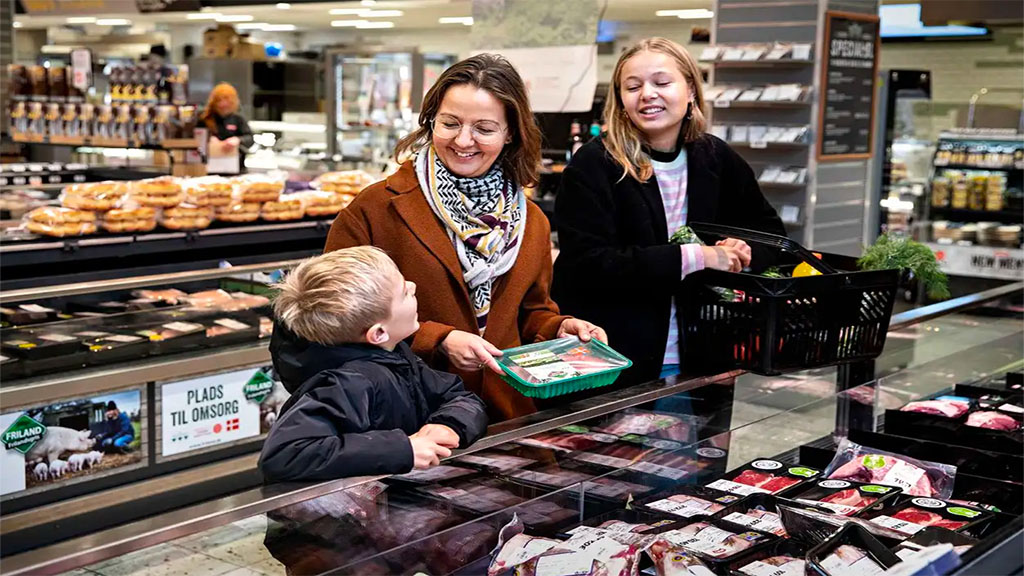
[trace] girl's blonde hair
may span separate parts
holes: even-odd
[[[692,117],[683,125],[682,132],[684,142],[692,142],[703,136],[707,129],[701,72],[694,58],[678,43],[662,37],[653,37],[641,41],[623,52],[615,67],[609,96],[606,100],[604,113],[608,130],[603,142],[610,155],[625,169],[621,179],[629,176],[641,182],[647,181],[654,175],[649,156],[642,150],[643,140],[642,132],[627,116],[621,96],[622,81],[621,77],[624,66],[628,60],[639,53],[647,51],[665,54],[673,58],[686,81],[694,104],[691,110]]]

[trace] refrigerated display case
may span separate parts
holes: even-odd
[[[912,403],[989,387],[1003,405],[1019,406],[1022,330],[1019,315],[980,321],[971,312],[1024,287],[1020,284],[959,301],[919,309],[894,318],[888,346],[860,385],[849,377],[858,370],[827,368],[770,378],[735,372],[693,379],[675,377],[602,394],[491,427],[483,440],[445,461],[442,467],[404,475],[267,486],[85,537],[6,557],[5,568],[11,575],[82,568],[100,574],[153,570],[226,572],[236,570],[275,574],[483,574],[512,529],[527,534],[516,542],[532,542],[515,563],[502,553],[509,569],[537,553],[528,551],[578,537],[608,536],[594,529],[608,521],[643,524],[665,535],[650,555],[636,554],[641,572],[663,574],[665,557],[695,558],[721,575],[775,555],[827,560],[811,551],[850,542],[813,537],[799,526],[801,520],[840,524],[846,515],[816,516],[807,509],[823,513],[814,492],[831,469],[839,437],[900,456],[908,467],[915,458],[958,467],[954,484],[933,483],[942,493],[884,498],[855,507],[859,525],[841,530],[840,539],[869,528],[875,533],[860,539],[884,547],[874,554],[888,558],[921,540],[895,536],[869,521],[913,506],[939,506],[945,511],[951,498],[976,519],[942,536],[972,545],[944,573],[1012,573],[1022,567],[1022,457],[956,434],[938,446],[914,430],[890,431],[893,412]],[[28,542],[16,532],[3,535],[7,555]],[[545,560],[586,561],[575,539],[564,557]],[[781,499],[790,500],[774,525],[765,516]],[[980,394],[971,399],[971,413],[987,407]],[[714,545],[726,532],[743,537]],[[867,469],[884,471],[871,456]],[[929,466],[920,476],[950,468]],[[589,573],[591,561],[582,570],[553,573]],[[790,531],[789,538],[779,537],[778,528]]]

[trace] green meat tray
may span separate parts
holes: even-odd
[[[595,339],[584,343],[574,336],[517,347],[503,351],[503,356],[497,359],[504,373],[502,379],[525,397],[546,399],[609,385],[615,382],[623,370],[632,366],[632,361]],[[591,363],[592,372],[582,373],[571,367],[570,361]],[[538,371],[544,374],[538,377]]]

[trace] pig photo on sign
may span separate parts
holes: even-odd
[[[268,433],[270,429],[276,421],[281,408],[291,395],[281,382],[275,380],[270,394],[260,402],[261,420],[261,434]]]
[[[77,430],[57,426],[47,427],[44,437],[33,446],[31,450],[26,454],[26,461],[30,462],[37,461],[44,461],[51,464],[66,452],[89,452],[95,444],[95,440],[91,438],[91,430]]]

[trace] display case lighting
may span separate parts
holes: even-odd
[[[380,29],[391,28],[395,27],[394,22],[386,21],[363,21],[365,22],[356,25],[356,28],[361,29]]]
[[[287,10],[291,8],[291,4],[282,2],[275,4],[275,8],[282,10]]]
[[[190,13],[186,14],[186,19],[191,20],[216,20],[219,18],[223,17],[223,14],[216,12],[202,12],[198,13]]]
[[[110,18],[106,19],[97,19],[95,24],[101,26],[127,26],[131,25],[131,20],[118,18]]]
[[[365,11],[365,9],[351,8],[338,8],[329,10],[329,15],[342,15],[355,16],[360,14]]]
[[[376,0],[361,0],[361,5],[366,6],[373,6],[376,4]]]
[[[233,23],[250,22],[254,20],[254,16],[250,15],[223,15],[215,19],[219,23]]]
[[[331,27],[356,27],[361,24],[366,24],[370,22],[366,20],[335,20],[331,22]]]
[[[398,17],[404,15],[403,11],[399,10],[365,10],[358,14],[361,17]]]
[[[96,22],[96,18],[87,16],[85,17],[70,17],[66,19],[66,24],[91,24]]]
[[[438,22],[442,24],[462,24],[468,26],[470,26],[474,24],[473,17],[469,16],[470,17],[443,17],[439,18]]]
[[[709,19],[714,16],[714,12],[706,9],[681,9],[677,10],[660,10],[656,11],[656,16],[663,17],[671,17],[673,16],[682,19]]]
[[[22,23],[18,21],[14,21],[12,24],[12,27],[15,28],[22,28],[23,26],[23,24]]]

